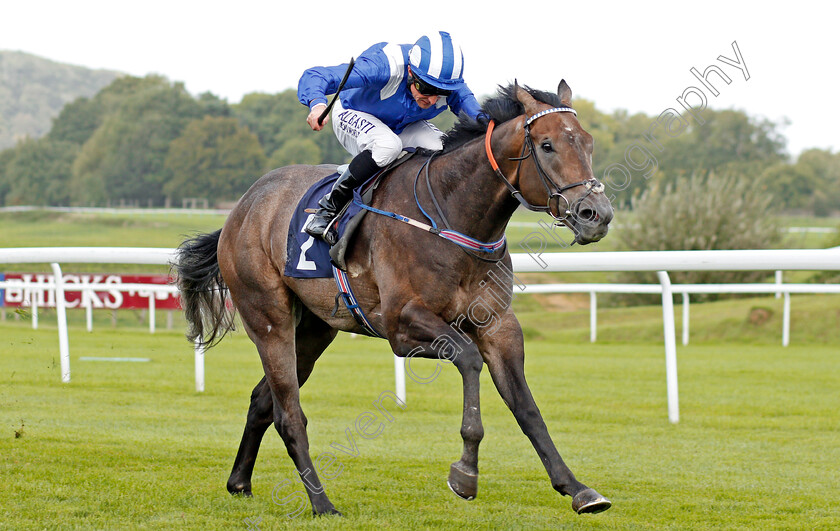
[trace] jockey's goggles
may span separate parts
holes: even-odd
[[[409,83],[412,84],[419,93],[424,96],[443,96],[443,97],[451,95],[452,91],[441,89],[425,82],[419,78],[412,75],[409,79]]]

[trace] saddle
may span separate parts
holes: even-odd
[[[309,216],[314,214],[318,206],[318,200],[330,190],[344,168],[339,166],[336,173],[332,174],[317,182],[303,195],[294,212],[289,225],[287,241],[287,259],[283,275],[295,278],[329,278],[334,276],[333,265],[342,271],[346,270],[345,255],[351,244],[353,235],[368,211],[357,205],[358,201],[369,206],[374,192],[388,173],[411,158],[416,151],[412,148],[407,148],[396,160],[376,174],[354,191],[354,197],[338,215],[333,224],[340,238],[332,248],[322,239],[313,237],[302,231]]]

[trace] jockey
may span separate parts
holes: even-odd
[[[331,191],[319,201],[319,208],[303,229],[310,235],[323,238],[332,245],[336,236],[325,233],[329,224],[351,199],[354,189],[397,158],[404,146],[442,150],[442,132],[428,121],[449,108],[457,115],[462,112],[474,119],[483,114],[475,96],[463,81],[463,56],[460,48],[446,31],[436,35],[420,37],[415,44],[378,43],[365,50],[358,58],[332,111],[333,129],[340,143],[353,157],[348,169],[338,178]],[[314,131],[320,131],[324,126],[317,121],[327,106],[326,95],[335,93],[347,68],[347,64],[331,67],[313,67],[303,73],[298,86],[298,100],[311,109],[306,121]]]

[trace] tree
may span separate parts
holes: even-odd
[[[830,215],[834,211],[840,209],[840,153],[834,154],[829,150],[811,149],[800,154],[795,166],[801,169],[800,171],[814,175],[816,187],[813,196],[812,208],[815,215],[820,216]]]
[[[161,76],[151,75],[143,78],[128,76],[120,77],[104,88],[91,98],[79,98],[63,107],[58,116],[53,121],[52,127],[48,135],[52,140],[69,141],[82,145],[90,138],[106,117],[119,111],[120,107],[130,98],[146,90],[153,90],[168,85],[168,81]]]
[[[7,187],[5,202],[11,205],[44,205],[57,206],[69,204],[70,192],[68,185],[72,174],[71,167],[79,149],[77,145],[70,142],[52,141],[46,138],[36,140],[29,139],[19,144],[15,150],[10,152],[14,155],[5,166],[4,177]]]
[[[698,172],[736,173],[757,175],[770,165],[784,161],[784,139],[777,130],[778,124],[765,120],[752,118],[741,111],[728,110],[718,111],[707,109],[702,114],[703,124],[684,116],[681,121],[672,113],[664,112],[662,118],[639,113],[631,115],[621,109],[607,116],[585,100],[574,100],[582,126],[595,138],[595,151],[593,155],[593,170],[596,176],[604,182],[610,195],[615,195],[615,203],[629,205],[631,200],[654,183],[661,181],[672,182],[676,179]]]
[[[245,128],[241,127],[235,118],[205,116],[203,119],[191,121],[184,130],[183,134],[171,143],[164,167],[173,177],[164,185],[164,192],[173,199],[188,197],[203,197],[214,201],[238,199],[261,174],[266,164],[266,158],[256,136]]]
[[[102,117],[102,106],[87,98],[79,98],[64,106],[57,117],[53,120],[53,124],[48,136],[51,140],[73,142],[80,146],[90,138],[101,123]]]
[[[203,107],[203,111],[205,115],[214,116],[231,116],[231,110],[226,101],[213,94],[210,92],[205,92],[199,95],[198,100],[199,104]]]
[[[691,122],[686,131],[669,142],[659,157],[662,169],[670,174],[681,172],[688,174],[695,171],[724,171],[751,162],[760,162],[762,167],[784,160],[785,140],[777,130],[778,124],[765,119],[752,118],[742,111],[728,110],[717,111],[708,109],[702,113],[703,124]]]
[[[208,114],[222,114],[226,112],[226,105],[220,105],[218,99],[204,97],[201,101],[194,100],[181,83],[170,84],[164,77],[151,76],[142,79],[134,78],[117,80],[96,98],[106,111],[105,118],[83,147],[73,169],[74,195],[76,202],[85,203],[91,198],[97,201],[125,199],[159,203],[164,197],[163,186],[171,176],[164,164],[171,142],[180,135],[188,122]]]
[[[6,204],[5,201],[5,197],[11,186],[11,184],[7,176],[7,168],[14,158],[16,154],[13,149],[8,149],[6,150],[0,151],[0,205]]]
[[[303,138],[299,137],[290,139],[274,152],[269,161],[269,167],[274,168],[296,164],[305,164],[316,165],[322,163],[322,155],[319,146],[310,138]]]
[[[804,165],[793,165],[782,161],[766,168],[759,176],[759,180],[767,193],[777,198],[779,210],[802,209],[812,209],[814,192],[819,188],[819,180],[812,169]]]
[[[273,95],[254,93],[244,96],[240,104],[233,106],[233,114],[246,126],[257,135],[267,155],[274,160],[275,153],[287,142],[294,139],[311,139],[317,146],[321,154],[321,159],[316,163],[326,163],[339,164],[349,160],[349,155],[338,142],[329,125],[323,131],[313,132],[305,122],[309,111],[297,99],[296,92],[292,89]],[[287,155],[279,154],[278,159],[285,159]]]
[[[597,161],[604,161],[608,159],[607,155],[611,152],[615,144],[617,127],[617,120],[613,117],[603,113],[597,110],[593,102],[585,99],[578,98],[574,100],[573,106],[577,112],[578,119],[582,127],[593,137],[594,145],[593,162]],[[600,164],[601,172],[595,175],[600,175],[606,166],[605,164]]]

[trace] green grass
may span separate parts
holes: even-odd
[[[269,430],[254,474],[254,499],[231,498],[224,487],[241,434],[250,391],[263,372],[255,350],[242,332],[233,335],[207,354],[207,392],[195,393],[192,350],[183,337],[183,318],[177,313],[173,330],[165,330],[166,312],[157,312],[157,334],[150,336],[144,311],[120,311],[113,329],[111,312],[95,311],[94,333],[84,332],[84,311],[69,311],[72,383],[61,384],[54,311],[40,311],[40,330],[30,329],[30,314],[8,312],[0,334],[0,529],[247,529],[246,518],[265,529],[573,528],[578,529],[840,529],[840,484],[836,470],[840,457],[840,306],[837,296],[792,296],[791,347],[780,348],[782,301],[771,296],[691,305],[691,345],[678,347],[681,423],[667,423],[661,307],[612,308],[599,296],[598,343],[589,344],[588,295],[518,296],[514,304],[526,335],[526,368],[532,390],[560,452],[579,478],[613,500],[614,508],[600,515],[576,516],[569,501],[553,491],[536,454],[496,392],[486,370],[482,376],[482,405],[486,436],[481,447],[479,494],[474,502],[459,501],[444,485],[449,465],[460,456],[461,385],[452,367],[427,386],[408,381],[408,406],[372,441],[357,437],[359,456],[338,455],[342,473],[325,483],[329,496],[346,517],[313,519],[306,513],[290,520],[272,498],[273,487],[295,476],[293,467],[275,430]],[[331,451],[330,443],[346,443],[346,431],[383,391],[393,388],[393,361],[386,342],[341,334],[318,364],[302,395],[313,457]],[[221,228],[225,216],[198,214],[74,214],[36,211],[0,214],[0,246],[177,246],[185,235]],[[74,264],[63,269],[75,272],[163,272],[166,268]],[[553,275],[550,281],[610,281],[604,273]],[[820,247],[836,236],[811,233],[788,247]],[[151,357],[150,364],[82,361],[80,357]],[[614,251],[620,226],[603,242],[571,251]],[[516,225],[508,234],[513,253],[534,227]],[[836,222],[790,218],[787,226],[836,226]],[[18,264],[1,270],[50,271],[45,264]],[[537,222],[532,213],[522,213],[514,221]],[[758,307],[769,319],[756,321],[750,314]],[[528,275],[527,282],[548,281],[547,275]],[[681,325],[680,304],[676,304],[677,334]],[[419,361],[418,372],[433,365]],[[559,306],[577,311],[548,311]]]
[[[707,342],[752,345],[780,345],[782,336],[783,300],[768,296],[733,299],[711,303],[690,303],[689,336],[690,342]],[[823,344],[840,346],[840,295],[798,295],[791,295],[790,343]],[[544,310],[555,296],[537,295],[530,296],[518,295],[513,305],[525,329],[535,335],[551,341],[575,343],[589,341],[589,311],[555,313]],[[597,316],[597,341],[619,344],[627,342],[662,342],[662,309],[660,305],[635,307],[602,307],[600,301],[605,296],[600,294]],[[675,296],[674,314],[678,342],[682,332],[682,296]],[[577,294],[570,297],[559,296],[569,304],[588,308],[589,294]],[[563,322],[562,328],[557,326],[558,320]]]
[[[579,529],[834,529],[840,526],[839,486],[836,469],[840,458],[840,361],[837,336],[816,342],[796,334],[814,304],[826,304],[813,318],[826,327],[837,317],[836,299],[795,297],[792,345],[778,347],[779,330],[769,321],[763,337],[736,344],[718,330],[737,314],[744,320],[751,306],[775,301],[732,301],[692,306],[693,344],[678,349],[681,408],[680,424],[668,424],[661,333],[661,309],[654,307],[609,310],[600,316],[599,344],[588,344],[588,313],[529,311],[523,297],[519,318],[531,339],[526,344],[526,369],[532,390],[560,452],[579,478],[613,500],[614,508],[599,515],[576,516],[569,501],[553,491],[535,453],[496,392],[486,370],[482,374],[482,405],[486,436],[482,444],[479,495],[474,502],[459,501],[444,484],[449,464],[460,456],[460,380],[451,366],[426,386],[408,380],[408,403],[374,440],[355,437],[360,455],[351,457],[331,449],[330,443],[346,443],[346,431],[383,391],[393,389],[393,362],[386,342],[341,334],[319,363],[302,393],[313,457],[329,451],[338,455],[342,473],[324,483],[329,496],[346,517],[312,519],[307,512],[290,520],[286,509],[272,502],[273,486],[293,477],[294,470],[276,431],[269,430],[254,474],[254,499],[231,498],[223,488],[239,441],[251,389],[261,376],[261,367],[253,346],[242,333],[235,333],[206,355],[206,393],[194,392],[193,353],[179,329],[151,335],[140,326],[86,332],[77,325],[70,328],[72,383],[61,384],[55,325],[45,320],[36,332],[22,323],[0,322],[0,447],[3,494],[0,498],[0,529],[247,528],[246,519],[260,519],[260,529],[574,528]],[[84,356],[151,357],[151,363],[110,363],[79,360]],[[418,373],[433,371],[429,362],[417,366]],[[637,340],[626,340],[627,328],[634,328]]]

